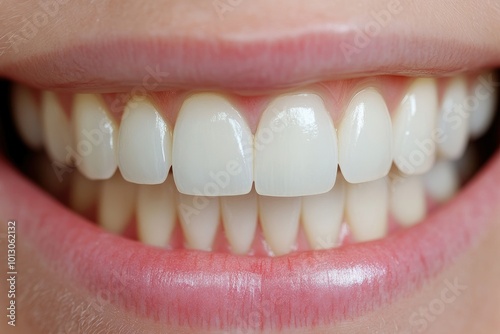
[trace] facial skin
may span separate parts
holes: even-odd
[[[96,69],[80,58],[68,59],[49,69],[42,66],[45,60],[43,56],[65,58],[63,51],[87,41],[102,43],[110,39],[143,41],[149,47],[173,37],[187,41],[200,36],[208,42],[216,44],[222,40],[245,41],[271,41],[285,36],[289,38],[317,31],[328,31],[330,35],[347,36],[373,19],[370,12],[388,8],[390,0],[371,0],[249,1],[220,0],[221,7],[215,6],[213,1],[189,0],[165,0],[144,3],[131,0],[87,1],[46,1],[29,0],[23,1],[7,0],[0,3],[0,76],[44,88],[58,88],[70,91],[122,91],[133,86],[141,77],[128,71]],[[500,5],[488,0],[474,1],[406,1],[400,0],[401,9],[370,43],[353,55],[349,70],[340,77],[378,73],[411,74],[420,76],[500,65]],[[300,333],[496,333],[500,330],[500,260],[500,209],[489,217],[489,231],[454,263],[413,293],[361,317],[326,328],[300,329]],[[17,324],[15,328],[8,326],[4,318],[0,322],[0,333],[100,332],[117,331],[154,333],[158,332],[189,333],[175,328],[169,328],[138,317],[109,304],[102,309],[92,308],[98,297],[63,279],[36,256],[38,252],[20,235],[17,242],[19,282]],[[457,281],[465,288],[455,296],[445,295],[454,300],[446,303],[444,311],[438,315],[419,313],[419,326],[410,328],[408,321],[415,312],[423,312],[437,299],[442,298],[446,283]],[[324,79],[317,73],[309,77],[305,68],[297,77],[287,78],[282,72],[276,73],[276,87],[292,86],[307,81]],[[42,3],[52,5],[53,12],[28,38],[22,34],[25,19],[32,22],[38,13],[47,11]],[[388,47],[399,43],[419,44],[425,52],[421,55],[403,51],[386,64],[383,57],[392,53]],[[208,87],[209,77],[202,74],[195,81],[203,88]],[[260,90],[256,81],[248,87],[241,85],[234,90],[253,91]],[[227,88],[226,80],[214,80],[215,88]],[[100,57],[115,56],[115,50],[111,46]],[[324,65],[327,73],[336,73],[340,69]],[[5,290],[2,282],[1,305],[5,307]],[[167,89],[171,82],[163,82],[157,89]],[[6,224],[1,224],[0,233],[7,233]],[[1,249],[6,249],[5,239],[0,239]],[[138,61],[145,66],[150,59],[146,58]],[[310,60],[306,53],[301,60],[306,63]],[[71,74],[66,70],[72,66],[75,70]],[[190,85],[179,80],[180,85]],[[441,44],[450,45],[448,49]]]

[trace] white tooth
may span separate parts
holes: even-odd
[[[374,89],[370,88],[361,91],[354,96],[350,102],[346,110],[341,122],[338,133],[339,139],[339,164],[343,175],[346,181],[350,183],[359,183],[371,181],[381,178],[387,175],[390,169],[393,157],[392,142],[392,125],[387,106],[382,96]]]
[[[135,208],[137,186],[124,180],[120,174],[116,173],[113,177],[102,182],[99,196],[98,221],[101,226],[108,231],[119,234],[123,232],[127,225],[131,220],[133,216]]]
[[[345,182],[340,173],[333,189],[327,193],[319,195],[309,196],[302,197],[302,220],[304,229],[309,241],[311,249],[326,249],[336,247],[344,212],[345,192]]]
[[[41,124],[41,113],[36,103],[35,98],[31,91],[23,85],[19,84],[14,84],[12,91],[13,118],[18,132],[25,143],[33,149],[37,149],[41,147],[43,143],[43,136]]]
[[[488,83],[487,76],[491,76],[494,74],[490,73],[489,74],[480,76],[477,81],[472,91],[474,95],[471,98],[471,104],[476,106],[471,112],[469,120],[469,128],[471,137],[474,139],[481,137],[486,132],[493,120],[495,113],[495,109],[497,97],[496,89],[492,85]]]
[[[359,184],[348,184],[347,188],[346,205],[346,213],[348,222],[355,240],[359,242],[368,241],[382,238],[386,235],[388,228],[388,190],[387,177],[373,181]]]
[[[193,195],[200,193],[206,196],[241,195],[251,192],[253,177],[253,165],[252,134],[246,122],[237,110],[225,98],[212,94],[197,94],[185,100],[177,118],[173,138],[172,162],[174,177],[177,188],[181,193]]]
[[[125,112],[121,121],[119,133],[119,149],[118,154],[120,170],[125,180],[136,183],[145,184],[158,184],[162,183],[166,180],[171,164],[171,155],[172,135],[169,127],[165,122],[162,117],[150,101],[146,100],[137,102],[132,100],[125,108]]]
[[[427,173],[423,177],[425,188],[429,196],[438,203],[442,203],[453,197],[453,196],[457,191],[459,187],[459,176],[452,162],[442,160],[444,161],[438,161],[434,167]]]
[[[430,170],[435,161],[436,147],[434,140],[434,133],[438,109],[437,82],[433,79],[423,78],[421,79],[416,79],[409,89],[400,104],[393,118],[394,146],[394,161],[400,171],[408,175],[415,174],[422,174]]]
[[[253,242],[258,220],[257,195],[253,189],[249,194],[239,196],[221,197],[221,207],[224,230],[232,251],[237,254],[247,254]]]
[[[176,222],[175,186],[171,177],[165,183],[158,185],[141,185],[139,188],[137,203],[137,220],[139,240],[147,244],[160,247],[165,247],[169,241]]]
[[[67,116],[64,112],[62,106],[53,92],[43,92],[41,97],[42,101],[42,116],[44,141],[47,152],[50,158],[60,163],[70,164],[70,161],[68,153],[71,152],[72,142],[72,138],[70,124]]]
[[[194,196],[182,194],[177,192],[177,211],[186,242],[188,248],[200,250],[211,251],[218,228],[220,219],[219,197],[214,197]]]
[[[317,94],[298,94],[279,97],[272,102],[262,115],[254,140],[255,156],[255,186],[258,194],[269,196],[300,196],[324,193],[332,189],[335,182],[338,160],[338,149],[335,128],[322,100]]]
[[[72,209],[77,212],[83,215],[88,215],[90,211],[96,203],[98,197],[100,187],[98,186],[100,185],[98,181],[89,180],[80,173],[75,170],[72,176],[69,197],[69,204]]]
[[[108,179],[115,173],[117,166],[116,152],[117,140],[117,129],[116,125],[109,114],[105,105],[101,98],[96,95],[90,94],[76,94],[73,109],[73,129],[75,133],[75,146],[77,150],[79,158],[76,164],[81,173],[90,179]]]
[[[465,78],[461,77],[451,79],[444,93],[441,109],[438,115],[437,131],[441,133],[441,140],[438,140],[439,151],[443,157],[454,160],[459,158],[464,153],[468,140],[468,123],[467,116],[464,115],[465,102],[467,97],[467,84]]]
[[[401,225],[409,227],[419,222],[425,217],[426,211],[426,202],[424,185],[420,176],[410,176],[398,175],[391,179],[391,183],[390,204],[391,212],[394,217]]]
[[[258,196],[260,221],[264,237],[271,249],[274,255],[283,255],[292,251],[295,245],[298,233],[301,207],[301,197],[278,197]]]

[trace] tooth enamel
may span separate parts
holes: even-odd
[[[172,137],[170,129],[156,109],[150,101],[132,101],[127,104],[120,126],[119,135],[119,144],[118,157],[120,170],[125,180],[136,183],[143,184],[158,184],[162,183],[166,180],[171,164],[171,153]]]
[[[436,146],[434,140],[434,133],[438,108],[437,82],[433,79],[421,78],[423,79],[416,79],[409,89],[399,106],[393,118],[394,146],[394,161],[400,171],[406,174],[422,174],[430,170],[435,160]]]
[[[262,114],[255,137],[254,145],[255,153],[255,186],[258,194],[269,196],[300,196],[324,193],[332,189],[335,182],[338,161],[337,142],[334,126],[321,98],[314,94],[300,94],[277,97]]]
[[[90,179],[108,179],[114,174],[117,168],[116,150],[117,142],[117,132],[116,125],[107,111],[105,104],[98,96],[91,94],[76,94],[73,109],[73,129],[75,133],[75,145],[79,158],[76,164],[81,173]]]
[[[90,180],[85,177],[77,171],[75,171],[72,176],[69,197],[69,206],[75,211],[79,213],[84,216],[89,217],[90,211],[94,206],[96,204],[99,192],[100,186],[99,182]]]
[[[135,207],[137,186],[124,180],[120,174],[121,173],[116,173],[113,177],[102,182],[99,196],[98,213],[98,222],[107,231],[118,234],[122,233],[132,218],[134,213]]]
[[[176,222],[175,190],[175,186],[171,177],[165,183],[158,185],[143,185],[139,186],[137,202],[137,223],[139,240],[147,244],[160,247],[165,247],[169,241]]]
[[[259,205],[260,224],[266,241],[274,254],[278,256],[286,254],[292,251],[295,245],[298,233],[301,207],[301,197],[276,197],[260,196],[258,201]]]
[[[348,223],[351,229],[354,239],[359,242],[369,241],[382,238],[386,235],[388,228],[388,190],[387,177],[373,181],[359,184],[348,184],[346,196],[346,212]]]
[[[392,144],[392,125],[387,106],[382,96],[374,89],[369,88],[361,91],[354,96],[350,102],[345,112],[338,130],[339,144],[339,164],[343,175],[346,181],[350,183],[361,183],[376,180],[387,175],[391,166],[393,157]]]
[[[15,84],[12,89],[12,95],[13,117],[17,130],[24,142],[33,149],[37,149],[41,147],[43,143],[43,136],[40,117],[41,117],[39,109],[36,103],[35,98],[28,88],[19,84]]]
[[[186,242],[186,247],[199,250],[211,251],[218,228],[220,219],[219,197],[214,197],[194,196],[182,194],[177,192],[177,211]]]
[[[343,181],[343,177],[339,174],[334,188],[330,191],[324,194],[302,197],[302,223],[312,249],[326,249],[336,247],[344,212],[345,192],[345,181]]]
[[[483,135],[492,123],[495,113],[496,100],[497,96],[495,88],[489,86],[486,80],[480,80],[486,78],[487,75],[484,75],[478,79],[472,91],[476,95],[472,95],[471,99],[472,103],[477,103],[476,107],[471,112],[469,120],[469,128],[470,134],[473,139],[477,139]],[[489,75],[494,75],[490,73]]]
[[[419,222],[425,217],[426,211],[426,202],[424,185],[420,176],[399,176],[399,175],[391,179],[390,207],[392,215],[401,225],[409,227]]]
[[[247,254],[253,242],[258,220],[258,214],[257,195],[253,189],[249,194],[238,196],[223,197],[220,199],[221,203],[221,207],[223,224],[226,237],[231,247],[232,252],[236,254]]]
[[[43,92],[42,95],[42,102],[41,102],[43,130],[45,147],[50,158],[60,163],[70,164],[71,162],[67,155],[71,150],[72,144],[72,140],[70,124],[68,118],[64,112],[62,107],[55,94],[51,92]]]
[[[465,103],[467,96],[467,84],[465,78],[461,77],[456,77],[450,81],[444,93],[442,105],[438,115],[438,120],[437,125],[438,131],[442,131],[442,140],[438,141],[439,150],[442,156],[448,159],[453,160],[457,159],[464,153],[468,139],[468,122],[465,107]]]
[[[427,194],[434,200],[439,203],[443,203],[452,198],[459,188],[459,179],[458,174],[452,162],[443,160],[444,161],[438,161],[430,171],[423,176],[424,183]]]
[[[207,196],[222,196],[248,194],[251,190],[253,178],[253,165],[252,134],[246,122],[236,109],[224,98],[213,94],[197,94],[185,100],[177,118],[173,136],[173,142],[172,161],[174,177],[177,188],[181,193],[193,195],[200,193]]]

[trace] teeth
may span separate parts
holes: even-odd
[[[483,135],[492,123],[495,114],[496,96],[497,98],[496,90],[487,82],[486,75],[482,75],[477,81],[472,91],[474,94],[471,101],[477,103],[477,107],[472,110],[469,120],[469,128],[471,137],[474,139],[478,138]],[[489,75],[494,75],[490,73]]]
[[[221,197],[221,207],[223,223],[225,234],[231,247],[232,252],[236,254],[247,254],[253,242],[258,220],[258,215],[257,194],[252,190],[249,194],[240,196]]]
[[[200,193],[208,196],[239,195],[249,193],[252,187],[253,175],[253,163],[252,134],[246,122],[238,112],[225,98],[212,94],[199,94],[190,97],[184,103],[179,113],[174,131],[172,159],[174,177],[177,188],[181,193],[193,195]]]
[[[442,160],[436,163],[436,164],[428,173],[423,176],[426,191],[432,199],[439,203],[443,203],[452,198],[459,188],[459,176],[452,162]]]
[[[314,94],[300,94],[279,97],[265,110],[261,118],[255,137],[255,186],[258,194],[269,196],[300,196],[324,193],[330,190],[335,182],[338,161],[337,142],[334,126],[321,98]]]
[[[125,180],[136,183],[145,184],[157,184],[162,183],[166,180],[171,164],[171,153],[172,137],[170,129],[156,109],[150,101],[143,101],[139,102],[131,100],[126,107],[120,126],[119,135],[119,149],[118,153],[120,170]]]
[[[355,240],[361,242],[379,239],[386,235],[388,227],[388,191],[387,178],[385,177],[374,181],[358,184],[348,184],[347,188],[346,205],[346,213],[348,222]]]
[[[99,195],[99,182],[93,181],[88,179],[81,174],[77,171],[75,171],[72,176],[69,197],[69,204],[72,209],[77,212],[84,216],[89,217],[90,211],[96,203]]]
[[[33,149],[40,149],[43,143],[43,135],[41,126],[40,113],[36,104],[35,98],[28,88],[19,84],[15,84],[13,87],[12,96],[13,116],[16,127],[21,137],[26,144]]]
[[[42,92],[42,116],[44,140],[47,152],[50,158],[57,162],[69,164],[71,162],[67,155],[71,151],[72,143],[71,131],[69,121],[62,107],[55,94],[51,92]]]
[[[426,211],[426,202],[424,185],[420,176],[399,176],[399,175],[391,179],[390,209],[393,216],[401,225],[409,227],[419,222],[425,217]]]
[[[116,152],[117,134],[116,126],[106,109],[104,103],[98,96],[90,94],[77,94],[75,97],[73,115],[73,127],[75,134],[75,144],[80,160],[77,165],[80,172],[90,179],[108,179],[115,173],[117,166]]]
[[[275,197],[259,196],[259,210],[261,226],[264,236],[274,255],[283,255],[293,251],[298,232],[301,207],[301,197]]]
[[[212,197],[194,196],[177,193],[177,211],[188,248],[200,250],[211,251],[220,220],[219,197]]]
[[[143,185],[139,187],[137,202],[137,220],[139,240],[147,244],[160,247],[165,247],[169,241],[176,222],[175,191],[175,186],[171,177],[165,183],[158,185]]]
[[[442,131],[442,140],[438,141],[439,151],[443,157],[453,160],[457,159],[464,153],[468,138],[468,122],[467,117],[464,113],[465,103],[467,96],[467,85],[466,80],[462,77],[452,78],[444,94],[442,105],[438,117],[438,124],[437,122],[438,131]]]
[[[394,116],[393,122],[394,140],[394,161],[400,171],[406,174],[422,174],[430,170],[435,160],[435,156],[436,146],[434,140],[434,132],[438,107],[437,84],[434,79],[424,79],[416,79],[409,89],[398,108]]]
[[[391,121],[387,107],[383,98],[375,89],[365,89],[354,96],[346,110],[340,125],[338,134],[339,138],[339,164],[343,175],[346,181],[350,183],[359,183],[371,181],[382,178],[387,175],[391,166],[393,157],[392,144],[392,128]]]
[[[118,234],[122,233],[132,218],[134,213],[136,198],[136,192],[137,186],[125,181],[119,173],[117,173],[110,179],[102,182],[99,199],[98,216],[98,223],[106,230]]]
[[[303,197],[302,202],[302,221],[311,249],[327,249],[336,246],[339,234],[343,216],[345,197],[345,183],[340,173],[333,189],[327,193],[323,194]]]

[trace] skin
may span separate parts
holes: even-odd
[[[192,36],[202,31],[210,39],[233,37],[239,40],[249,36],[276,36],[283,31],[301,32],[330,24],[340,31],[342,27],[367,21],[369,11],[388,7],[386,0],[335,1],[313,0],[307,2],[282,0],[278,1],[244,1],[222,14],[215,9],[211,1],[183,0],[156,1],[144,4],[132,0],[112,1],[78,2],[61,5],[55,16],[39,29],[35,36],[15,49],[4,49],[0,61],[0,76],[11,78],[17,77],[10,64],[23,61],[28,65],[32,57],[81,40],[104,40],[112,34],[129,37],[156,36]],[[400,333],[497,333],[500,329],[500,287],[498,283],[500,264],[498,257],[500,250],[500,209],[491,218],[491,229],[480,243],[458,259],[456,263],[445,270],[413,295],[406,296],[389,306],[331,328],[319,328],[301,331],[305,333]],[[57,332],[55,328],[72,332],[97,332],[112,328],[124,328],[129,332],[177,332],[178,329],[166,329],[143,319],[138,319],[108,304],[101,313],[90,307],[97,297],[81,290],[61,289],[61,280],[36,259],[36,250],[20,238],[17,244],[18,252],[19,272],[33,275],[20,275],[19,283],[23,291],[19,298],[18,325],[15,329],[7,326],[5,321],[0,321],[0,333],[38,333]],[[498,18],[500,6],[492,1],[424,1],[402,2],[404,9],[381,34],[411,38],[412,33],[465,43],[472,50],[482,50],[492,57],[489,66],[496,66],[500,61],[500,22]],[[443,313],[432,320],[419,332],[409,328],[407,319],[423,305],[427,305],[440,296],[446,280],[457,280],[468,288],[454,302],[447,304]],[[40,8],[37,0],[18,1],[1,1],[0,23],[0,37],[22,29],[22,17],[32,17]],[[416,74],[439,72],[437,68],[420,69]],[[1,226],[0,233],[6,233],[5,226]],[[0,39],[0,48],[4,45],[5,39]],[[97,87],[92,90],[98,92],[104,88]],[[0,298],[4,306],[5,293]],[[363,53],[371,53],[369,46]],[[361,13],[358,8],[366,8]],[[70,89],[78,92],[76,87]]]

